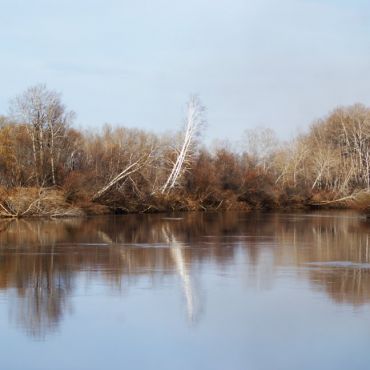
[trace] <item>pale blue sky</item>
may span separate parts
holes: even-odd
[[[220,138],[238,139],[244,129],[260,125],[272,127],[285,138],[308,126],[310,122],[338,105],[360,102],[370,105],[370,2],[363,0],[119,0],[59,0],[0,0],[0,113],[7,114],[9,99],[29,86],[41,82],[61,92],[68,107],[77,113],[77,124],[86,127],[97,127],[106,122],[159,131],[174,129],[181,123],[183,107],[190,93],[198,93],[208,110],[207,139]]]

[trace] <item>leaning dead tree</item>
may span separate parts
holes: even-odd
[[[144,155],[135,161],[130,163],[128,166],[117,175],[102,188],[97,192],[96,192],[92,198],[93,201],[97,201],[99,199],[110,190],[117,184],[142,168],[149,162],[152,157],[153,149],[148,155]]]
[[[189,101],[187,107],[187,113],[185,125],[184,140],[181,149],[178,154],[177,158],[167,179],[161,190],[162,194],[167,192],[174,188],[183,172],[184,172],[185,165],[192,153],[196,136],[198,135],[201,127],[205,123],[204,114],[204,110],[205,110],[197,96],[192,96]]]

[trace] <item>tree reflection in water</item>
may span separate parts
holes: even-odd
[[[280,268],[289,268],[297,274],[298,278],[308,279],[315,288],[323,291],[337,303],[344,303],[356,306],[370,302],[370,278],[369,223],[352,213],[346,212],[279,214],[250,214],[230,212],[226,213],[190,213],[181,215],[180,219],[167,218],[162,215],[138,215],[60,220],[24,220],[2,221],[0,225],[0,290],[7,291],[14,289],[16,293],[12,300],[10,312],[15,321],[31,335],[41,337],[57,328],[66,310],[70,305],[69,300],[75,290],[76,278],[87,271],[91,280],[98,275],[113,287],[121,287],[124,281],[128,287],[136,283],[136,278],[144,275],[151,278],[154,284],[161,284],[161,277],[177,274],[181,281],[189,321],[194,321],[199,314],[199,284],[193,283],[196,276],[194,266],[210,262],[225,270],[242,253],[250,282],[274,280],[274,275]]]

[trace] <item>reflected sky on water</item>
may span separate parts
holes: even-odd
[[[232,369],[370,369],[370,223],[353,212],[281,213],[189,213],[170,215],[136,215],[59,220],[0,220],[0,311],[1,369],[77,369]]]

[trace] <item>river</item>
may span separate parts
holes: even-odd
[[[119,369],[198,370],[290,370],[303,369],[370,370],[370,222],[350,210],[324,212],[242,213],[234,212],[107,216],[101,217],[47,220],[0,220],[0,368],[6,370],[112,370]]]

